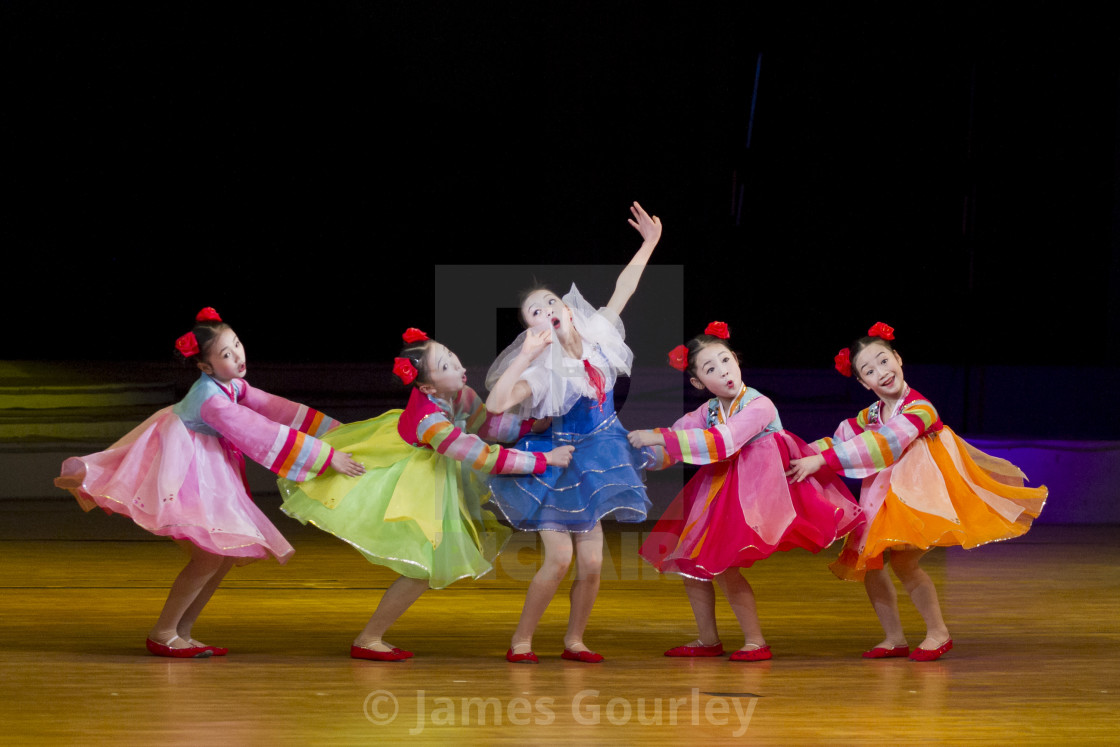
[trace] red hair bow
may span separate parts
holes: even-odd
[[[704,329],[704,334],[713,336],[725,340],[729,339],[729,333],[728,326],[725,322],[717,321],[713,321]]]
[[[409,344],[420,341],[429,340],[429,336],[424,332],[416,328],[410,327],[402,334],[402,339]]]
[[[176,348],[186,359],[199,353],[199,349],[196,337],[192,331],[181,336],[176,340],[175,345]]]
[[[884,340],[894,340],[894,328],[882,322],[876,322],[868,331],[868,336],[878,337]]]
[[[217,311],[211,307],[206,307],[200,310],[196,316],[196,321],[201,322],[210,321],[221,322],[222,320]]]
[[[846,377],[851,377],[850,349],[845,347],[834,356],[835,366],[836,370]]]
[[[686,345],[681,344],[677,346],[668,353],[669,365],[678,370],[683,372],[687,370],[688,366],[688,351]]]
[[[404,384],[409,385],[416,379],[418,372],[410,359],[397,356],[394,360],[393,372]]]

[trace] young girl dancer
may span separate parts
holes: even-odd
[[[893,329],[879,321],[862,337],[835,357],[837,369],[847,377],[854,371],[859,383],[879,400],[839,426],[833,438],[818,441],[822,453],[791,462],[790,476],[801,481],[825,465],[850,477],[864,478],[860,500],[867,523],[849,536],[839,557],[830,567],[841,579],[864,580],[866,591],[886,635],[883,641],[862,655],[866,658],[905,657],[918,661],[934,661],[953,647],[951,637],[943,619],[934,583],[918,563],[929,547],[959,545],[967,548],[1024,534],[1045,503],[1047,488],[1023,488],[1025,475],[1010,462],[981,453],[942,424],[932,404],[904,382],[901,358],[888,341],[894,339]],[[889,551],[890,564],[926,623],[926,637],[911,653],[900,621],[895,588],[884,567],[884,555]]]
[[[290,545],[251,500],[244,476],[244,454],[278,474],[298,478],[321,473],[329,466],[346,475],[359,475],[364,469],[345,453],[337,452],[316,438],[338,423],[319,412],[253,388],[246,381],[246,351],[231,327],[210,307],[198,313],[194,329],[176,340],[177,351],[185,360],[194,360],[202,374],[181,402],[157,412],[102,453],[66,459],[55,485],[69,490],[87,512],[97,505],[109,513],[123,513],[149,532],[182,540],[191,557],[173,584],[160,615],[145,644],[154,655],[183,658],[226,654],[226,648],[205,645],[192,638],[192,626],[231,566],[272,555],[283,564],[293,552]]]
[[[398,662],[413,655],[382,640],[389,627],[429,588],[442,588],[461,578],[482,576],[491,570],[491,563],[511,532],[479,505],[486,490],[476,473],[539,474],[548,466],[567,466],[573,448],[564,445],[544,453],[529,453],[486,444],[481,438],[512,442],[528,431],[533,422],[488,414],[472,388],[456,355],[414,327],[404,334],[406,346],[395,361],[394,372],[412,391],[405,410],[393,409],[374,419],[342,426],[324,437],[330,445],[353,452],[368,471],[357,481],[327,474],[302,483],[280,480],[284,512],[304,523],[309,522],[351,544],[370,561],[401,574],[387,590],[371,618],[350,649],[353,658]]]
[[[702,466],[658,521],[639,553],[660,572],[681,573],[699,630],[698,639],[671,649],[664,655],[678,657],[721,656],[724,652],[715,621],[713,579],[720,585],[740,624],[746,643],[730,655],[731,661],[761,661],[773,656],[762,635],[752,588],[739,571],[776,552],[800,547],[816,553],[859,523],[860,512],[847,488],[830,470],[801,483],[791,483],[785,475],[790,458],[815,453],[800,438],[783,429],[776,409],[769,399],[743,383],[737,355],[727,347],[727,324],[714,322],[700,335],[669,353],[671,365],[688,373],[690,384],[715,396],[668,428],[630,432],[629,439],[634,447],[659,446],[665,453],[660,468],[679,461]]]
[[[595,311],[574,286],[562,299],[547,289],[535,289],[525,297],[520,308],[527,331],[494,362],[487,377],[489,410],[502,413],[517,407],[523,416],[554,418],[548,431],[522,439],[516,448],[539,451],[554,443],[574,445],[571,464],[566,470],[548,469],[544,474],[526,478],[492,478],[493,501],[516,529],[539,532],[544,549],[542,564],[529,586],[520,620],[506,656],[510,662],[537,663],[531,644],[535,628],[568,570],[575,549],[577,572],[570,591],[571,608],[562,658],[595,664],[604,658],[583,644],[583,635],[599,588],[603,549],[602,518],[611,513],[618,521],[635,522],[644,520],[650,504],[639,472],[651,455],[632,449],[614,411],[613,390],[618,375],[628,375],[633,355],[625,343],[620,314],[634,291],[661,233],[661,223],[634,202],[629,223],[643,236],[643,244],[619,277],[608,306]]]

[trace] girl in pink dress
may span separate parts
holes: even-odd
[[[158,411],[102,453],[66,459],[55,485],[70,491],[86,511],[98,506],[108,513],[124,514],[149,532],[179,540],[191,556],[173,584],[160,616],[145,642],[150,653],[179,659],[227,654],[226,648],[202,644],[191,636],[193,624],[231,566],[272,555],[283,564],[294,550],[251,499],[244,476],[244,455],[282,476],[302,480],[331,468],[353,477],[365,471],[345,453],[336,452],[317,438],[338,423],[313,409],[253,388],[245,381],[246,361],[244,347],[230,326],[210,307],[198,313],[194,328],[175,342],[182,358],[195,361],[202,374],[181,402]]]
[[[713,321],[701,335],[670,352],[670,363],[688,374],[692,385],[715,396],[668,428],[630,432],[629,439],[634,447],[650,446],[663,448],[662,468],[679,461],[702,466],[668,508],[639,551],[659,572],[681,574],[699,630],[698,639],[665,652],[667,656],[721,656],[724,652],[716,627],[713,580],[720,585],[740,624],[746,643],[730,655],[731,661],[762,661],[773,656],[762,635],[752,588],[739,570],[778,552],[800,547],[816,553],[853,529],[861,521],[861,513],[849,491],[830,470],[801,484],[789,481],[785,475],[790,459],[816,453],[799,438],[784,429],[771,400],[743,383],[737,356],[727,347],[727,324]]]

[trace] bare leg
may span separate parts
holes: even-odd
[[[227,557],[217,571],[213,574],[200,591],[193,602],[187,609],[177,626],[177,632],[180,638],[188,642],[194,647],[206,645],[192,638],[192,628],[199,615],[234,564],[234,558]]]
[[[516,654],[529,652],[532,648],[532,637],[540,620],[568,571],[573,553],[573,545],[571,535],[565,532],[541,531],[539,535],[544,551],[541,567],[535,575],[528,588],[520,620],[511,640],[511,650]]]
[[[886,568],[867,570],[864,581],[865,588],[870,601],[884,631],[886,638],[876,646],[889,649],[906,645],[906,640],[899,614],[896,591],[892,580]],[[893,566],[894,552],[891,550],[891,562]]]
[[[690,646],[713,646],[719,643],[719,637],[714,608],[715,604],[715,592],[713,583],[690,578],[684,577],[683,582],[698,628],[699,635],[697,639],[683,645]]]
[[[395,647],[382,641],[382,637],[387,631],[400,617],[429,587],[427,579],[417,579],[400,576],[390,586],[383,595],[375,611],[364,629],[354,641],[354,645],[378,651],[390,651]]]
[[[589,650],[583,642],[583,636],[600,587],[603,552],[603,534],[601,523],[597,523],[595,527],[589,532],[573,536],[576,556],[576,577],[571,586],[569,623],[564,639],[565,648],[576,652]]]
[[[936,649],[950,639],[950,635],[943,618],[936,589],[932,580],[924,570],[920,568],[919,561],[926,551],[914,549],[915,550],[893,550],[891,554],[891,565],[926,624],[926,638],[919,644],[919,648]]]
[[[732,568],[715,577],[727,599],[739,623],[744,636],[743,650],[765,647],[765,643],[757,613],[756,603],[753,591],[749,583],[737,568]]]
[[[186,648],[191,646],[190,641],[179,638],[178,628],[196,601],[200,598],[214,576],[220,572],[224,575],[222,568],[228,569],[226,557],[212,554],[203,550],[192,544],[189,549],[190,558],[173,583],[155,626],[150,631],[149,638],[156,642],[176,648]],[[201,611],[201,605],[193,613],[195,618]],[[208,594],[202,601],[202,606],[209,598]]]

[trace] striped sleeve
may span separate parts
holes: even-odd
[[[821,453],[828,465],[835,471],[854,478],[862,478],[871,475],[896,462],[915,440],[932,429],[939,422],[936,411],[928,401],[917,400],[903,408],[901,412],[879,427],[866,428],[866,416],[863,412],[854,425],[847,421],[851,436],[841,439],[844,423],[829,446],[823,449]]]
[[[240,380],[243,386],[239,396],[239,403],[257,412],[271,420],[310,435],[319,437],[340,424],[337,420],[307,406],[269,393],[251,386],[246,382]]]
[[[476,434],[487,441],[503,443],[516,442],[532,428],[533,419],[522,420],[515,412],[499,413],[489,413],[480,397],[469,387],[464,386],[456,400],[455,407],[466,415],[466,432]]]
[[[435,451],[479,472],[494,474],[540,474],[546,469],[547,463],[544,453],[522,451],[489,444],[477,436],[466,432],[455,426],[441,413],[433,413],[420,421],[417,430],[417,442],[428,445]]]
[[[752,439],[761,433],[777,416],[776,409],[768,398],[760,396],[752,400],[723,424],[708,428],[680,427],[684,418],[671,429],[655,429],[665,440],[665,449],[672,460],[697,465],[707,464],[728,459],[735,454]]]
[[[287,425],[270,419],[263,414],[223,397],[212,397],[201,406],[200,414],[205,421],[245,455],[280,476],[295,481],[303,481],[324,472],[329,465],[334,452],[332,448],[317,438]]]

